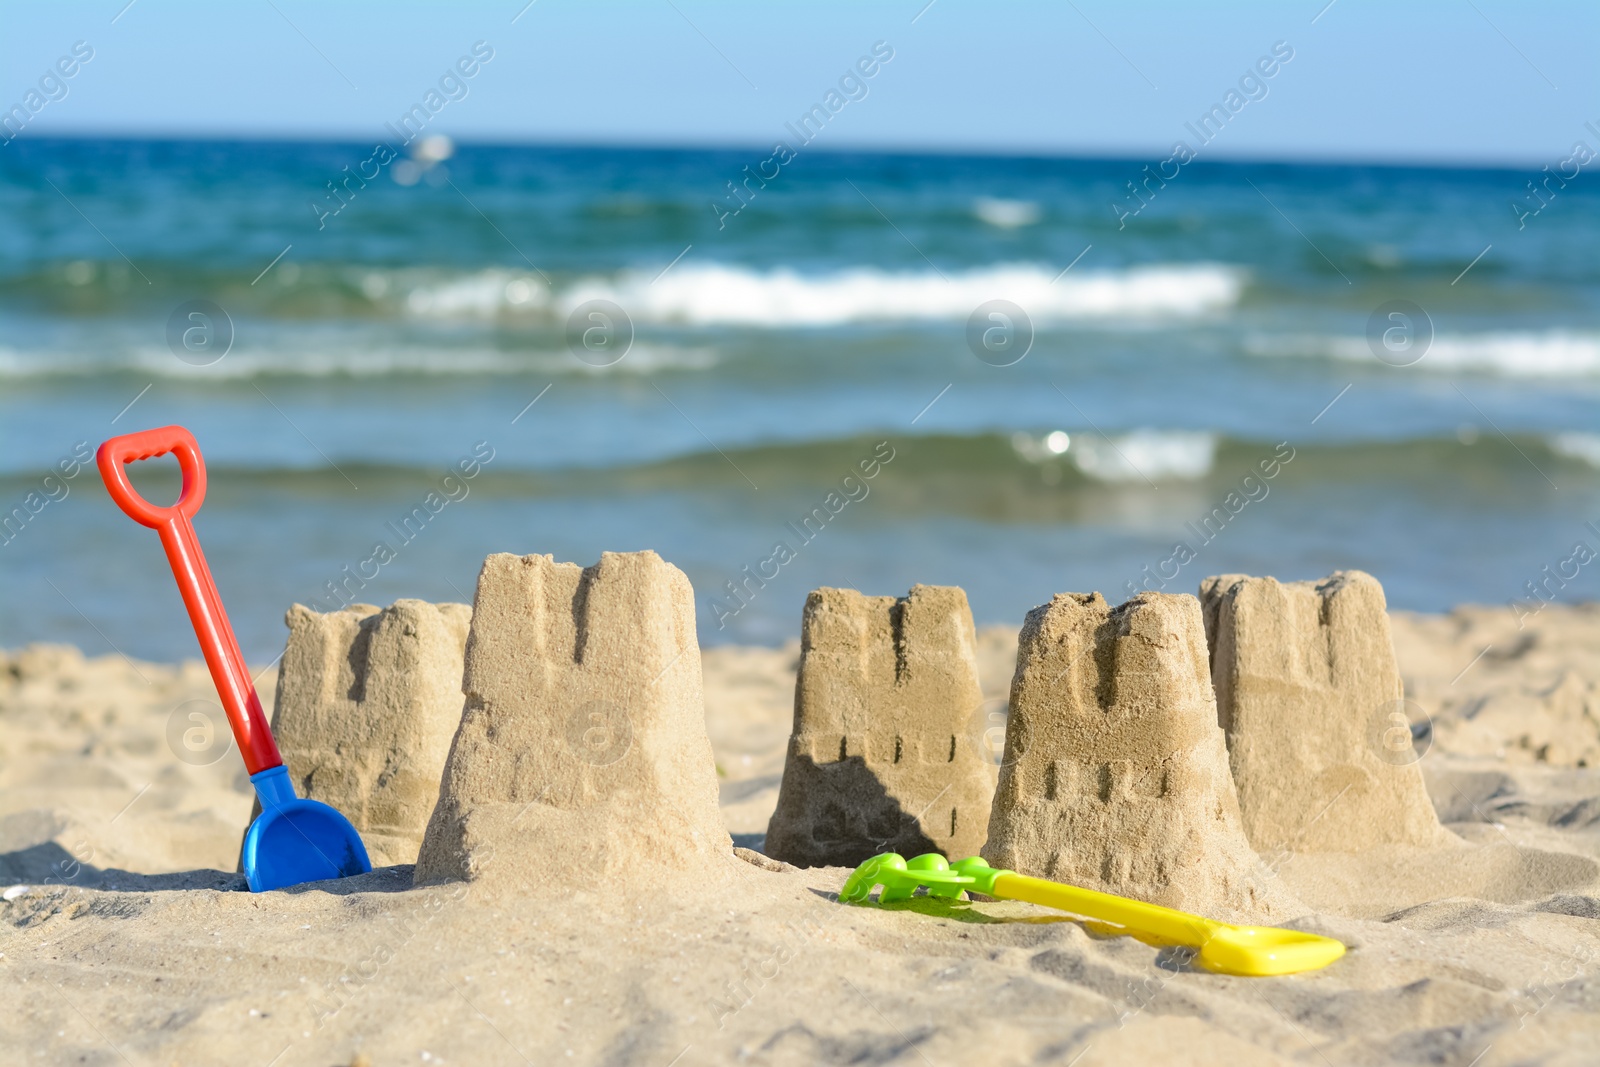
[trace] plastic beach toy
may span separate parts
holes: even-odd
[[[873,888],[881,884],[880,904],[910,899],[920,885],[926,887],[928,896],[955,899],[968,890],[998,898],[1030,902],[1121,927],[1128,934],[1151,943],[1187,947],[1196,951],[1195,963],[1216,973],[1240,976],[1276,976],[1315,970],[1331,964],[1345,953],[1346,945],[1334,939],[1287,929],[1227,924],[1152,904],[991,868],[978,856],[951,863],[935,852],[907,861],[897,854],[887,853],[871,858],[856,869],[839,893],[841,903],[866,903]]]
[[[344,816],[325,803],[297,798],[203,555],[191,519],[204,501],[206,474],[198,445],[188,429],[174,425],[111,438],[98,448],[97,465],[112,499],[129,517],[158,532],[237,743],[263,809],[249,829],[243,846],[243,864],[250,889],[255,892],[371,871],[371,864],[358,832]],[[124,466],[128,463],[175,452],[183,477],[178,502],[164,508],[149,503],[131,485]]]

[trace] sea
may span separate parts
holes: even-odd
[[[1241,572],[1298,581],[1358,567],[1383,581],[1391,608],[1435,612],[1473,601],[1523,615],[1600,590],[1600,185],[1539,166],[1484,168],[1195,160],[1175,170],[1151,159],[481,144],[23,138],[0,151],[0,646],[69,641],[91,654],[174,661],[198,652],[156,535],[113,506],[89,457],[109,436],[177,423],[193,431],[208,467],[208,491],[194,523],[247,658],[263,665],[282,652],[289,605],[387,604],[401,597],[469,601],[485,555],[541,553],[589,566],[607,551],[655,550],[692,580],[701,644],[778,644],[798,636],[806,593],[823,585],[902,595],[919,582],[963,586],[978,624],[1015,624],[1058,592],[1098,590],[1115,604],[1144,588],[1191,595],[1207,575]],[[134,465],[135,484],[158,504],[178,497],[171,457]]]

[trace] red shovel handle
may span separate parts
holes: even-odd
[[[259,699],[199,545],[191,520],[204,499],[206,481],[203,459],[193,435],[182,426],[169,426],[108,439],[97,451],[97,464],[112,500],[135,521],[157,530],[249,774],[282,765]],[[127,477],[126,464],[171,453],[176,454],[183,476],[183,486],[177,503],[164,507],[151,504],[136,491]]]
[[[97,462],[109,494],[124,512],[145,526],[159,529],[163,523],[178,517],[192,518],[203,502],[206,489],[206,476],[202,458],[195,438],[185,427],[173,425],[110,438],[97,451]],[[176,453],[183,479],[179,500],[171,506],[161,507],[151,504],[132,486],[125,469],[127,463],[163,456],[169,453]]]

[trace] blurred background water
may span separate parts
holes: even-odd
[[[1600,274],[1597,194],[1578,181],[1520,226],[1513,208],[1537,173],[1512,169],[1194,162],[1119,225],[1146,160],[802,152],[772,179],[731,192],[770,152],[460,145],[437,142],[329,193],[373,156],[371,143],[26,138],[0,153],[0,504],[9,522],[0,538],[0,646],[45,639],[169,660],[195,649],[155,536],[114,510],[93,470],[45,481],[79,442],[179,421],[198,435],[212,477],[197,525],[247,656],[262,663],[281,651],[287,606],[468,599],[483,556],[502,550],[591,563],[605,550],[656,549],[695,583],[702,642],[779,642],[796,634],[805,593],[820,584],[899,594],[918,581],[965,586],[979,622],[1013,623],[1056,591],[1099,589],[1116,601],[1140,584],[1191,593],[1205,575],[1240,570],[1298,580],[1353,566],[1379,576],[1394,607],[1430,610],[1521,598],[1600,521]],[[573,310],[610,300],[631,322],[632,346],[610,367],[574,342]],[[1018,363],[975,355],[968,318],[991,299],[1020,306]],[[846,504],[840,480],[885,446],[894,457]],[[443,481],[473,450],[494,456],[471,481]],[[1368,339],[1374,321],[1408,331],[1396,353]],[[177,493],[170,469],[138,474],[153,497]],[[1591,567],[1552,594],[1592,597]],[[828,521],[807,541],[791,526],[820,507]],[[187,317],[207,300],[224,316]]]

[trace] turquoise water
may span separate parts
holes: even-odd
[[[288,604],[467,598],[484,554],[514,550],[589,563],[604,550],[657,549],[695,582],[702,641],[777,642],[796,634],[805,592],[823,583],[893,594],[921,581],[964,585],[980,622],[1012,622],[1056,591],[1098,589],[1118,600],[1142,585],[1191,592],[1205,575],[1238,570],[1296,579],[1359,566],[1383,579],[1393,606],[1437,610],[1465,600],[1508,604],[1557,567],[1600,516],[1600,200],[1581,177],[1531,200],[1535,171],[1194,163],[1119,223],[1145,161],[804,153],[771,175],[770,152],[456,146],[377,165],[372,144],[17,140],[0,153],[0,508],[0,579],[6,592],[0,646],[47,639],[162,659],[195,651],[155,537],[119,514],[72,450],[119,432],[182,421],[202,442],[212,483],[197,525],[247,655],[263,662],[280,651]],[[1594,596],[1592,574],[1544,586],[1563,600]],[[1015,304],[1011,330],[974,310],[994,299]],[[153,496],[177,492],[170,470],[140,477]],[[602,321],[573,313],[596,299],[622,311]],[[476,455],[474,478],[450,472]]]

